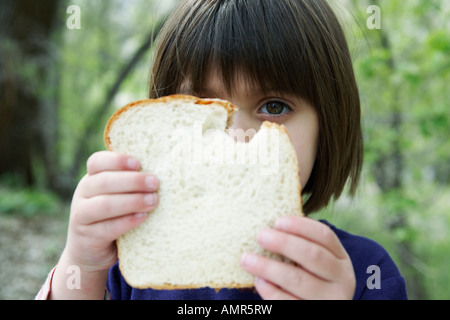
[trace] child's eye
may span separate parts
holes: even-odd
[[[282,102],[278,101],[270,101],[262,106],[259,110],[260,113],[262,113],[274,116],[280,116],[288,113],[292,111],[292,110],[289,106]]]

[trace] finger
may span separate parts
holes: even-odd
[[[271,229],[265,229],[259,234],[258,241],[262,247],[272,252],[278,253],[296,263],[309,272],[327,281],[331,281],[336,278],[341,270],[340,260],[333,255],[330,251],[318,244],[298,236]]]
[[[148,213],[134,213],[103,221],[93,224],[90,227],[89,225],[91,234],[93,234],[104,241],[110,242],[115,240],[128,231],[138,226],[148,218]]]
[[[323,223],[322,222],[305,217],[300,217],[291,216],[287,217],[282,217],[275,222],[275,229],[289,233],[307,239],[324,247],[340,259],[346,259],[348,255],[345,249],[342,245],[337,236],[330,227]]]
[[[327,294],[329,283],[318,278],[299,267],[275,260],[249,253],[242,255],[241,264],[244,269],[255,276],[266,280],[281,288],[289,294],[301,299],[316,299]]]
[[[265,300],[297,300],[298,298],[288,293],[277,286],[261,278],[257,277],[255,277],[255,288],[261,297]]]
[[[149,192],[155,192],[159,187],[159,180],[153,175],[140,172],[116,171],[104,171],[91,176],[86,177],[80,189],[80,192],[83,197],[88,198],[103,194],[107,194]]]
[[[141,166],[138,160],[132,157],[121,154],[116,152],[106,151],[102,151],[95,153],[88,158],[86,166],[88,174],[91,175],[104,171],[135,171],[140,170]]]
[[[138,194],[126,194],[106,195],[102,195],[83,200],[78,211],[74,213],[74,219],[77,219],[79,224],[83,224],[86,225],[137,212],[149,212],[155,209],[158,203],[158,198],[157,193],[152,193],[142,194],[136,193]]]

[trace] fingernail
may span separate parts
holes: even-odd
[[[259,235],[258,240],[260,244],[267,244],[271,243],[273,238],[272,233],[268,230],[263,230]]]
[[[150,206],[152,206],[156,204],[156,198],[155,194],[149,194],[147,195],[146,195],[144,199],[146,204]]]
[[[134,170],[138,170],[140,166],[139,162],[136,159],[132,158],[128,158],[127,163],[128,168]]]
[[[156,190],[158,186],[158,182],[156,178],[153,176],[147,176],[145,180],[146,185],[149,189],[154,190]]]
[[[288,230],[289,227],[291,222],[290,223],[290,219],[288,218],[282,217],[284,218],[279,218],[275,223],[275,228],[279,229],[280,230]]]
[[[257,257],[255,255],[247,253],[246,253],[242,255],[241,260],[241,264],[248,267],[251,267],[255,265],[257,261]]]

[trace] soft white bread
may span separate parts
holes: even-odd
[[[289,215],[301,215],[301,191],[296,154],[285,128],[273,123],[265,122],[249,142],[239,141],[227,133],[227,129],[237,108],[225,101],[213,99],[200,99],[192,96],[176,95],[158,99],[137,101],[118,110],[110,119],[105,130],[105,143],[108,149],[133,156],[141,161],[143,171],[154,173],[160,181],[159,204],[144,223],[118,239],[119,265],[123,276],[130,285],[137,288],[174,289],[207,287],[218,288],[244,288],[253,286],[253,277],[239,266],[239,259],[244,252],[251,252],[279,259],[278,255],[263,250],[257,242],[257,235],[263,228],[272,227],[277,217]]]

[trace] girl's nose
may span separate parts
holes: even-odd
[[[234,114],[233,120],[233,124],[228,129],[228,134],[236,140],[234,141],[243,142],[249,142],[257,132],[259,129],[260,123],[254,120],[243,112],[239,111]]]

